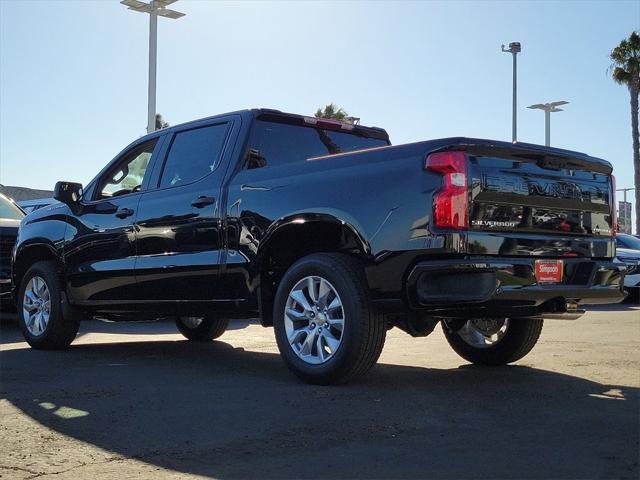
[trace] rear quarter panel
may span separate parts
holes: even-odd
[[[232,226],[229,230],[227,265],[229,269],[243,273],[249,295],[255,286],[255,260],[271,234],[283,225],[294,222],[334,219],[343,223],[361,238],[364,252],[372,265],[409,251],[421,250],[428,246],[434,249],[431,253],[447,250],[443,236],[428,236],[428,227],[431,217],[432,196],[434,189],[439,187],[440,178],[423,169],[426,147],[423,142],[395,147],[392,146],[311,159],[286,165],[239,171],[228,186],[227,221]]]

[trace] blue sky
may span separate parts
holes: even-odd
[[[544,143],[543,112],[525,109],[530,104],[558,100],[571,101],[564,112],[552,114],[552,145],[582,151],[613,162],[620,187],[633,186],[629,92],[611,81],[607,73],[609,50],[640,25],[640,1],[530,2],[222,2],[181,0],[173,6],[188,15],[176,21],[159,18],[158,110],[172,124],[227,111],[262,106],[311,115],[318,106],[334,101],[368,125],[386,127],[394,144],[457,135],[511,140],[511,56],[500,52],[500,44],[519,40],[524,47],[519,59],[519,140],[536,143]],[[50,189],[59,178],[87,183],[122,147],[145,133],[146,117],[148,16],[126,10],[117,0],[54,1],[0,0],[0,184]]]

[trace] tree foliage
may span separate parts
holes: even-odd
[[[349,115],[343,108],[339,108],[334,102],[326,105],[324,109],[318,108],[315,114],[315,118],[323,118],[336,120],[340,121],[344,121]]]
[[[610,54],[610,58],[612,63],[610,68],[613,80],[619,84],[625,85],[629,88],[640,88],[640,34],[634,31],[628,38],[621,41],[619,45],[614,48]]]
[[[155,117],[155,129],[158,130],[169,127],[170,125],[169,123],[164,120],[161,114],[157,113]]]
[[[635,195],[636,225],[636,233],[640,233],[640,215],[638,211],[640,204],[640,137],[638,121],[639,110],[638,103],[640,91],[640,33],[633,31],[628,38],[623,40],[611,51],[610,56],[612,63],[609,69],[613,79],[616,83],[627,86],[630,94],[631,118],[634,169]]]

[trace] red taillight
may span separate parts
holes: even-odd
[[[430,154],[426,160],[426,168],[430,171],[444,175],[444,185],[434,196],[434,225],[441,228],[463,229],[468,227],[468,196],[467,173],[467,158],[464,152],[450,151]]]
[[[618,229],[617,209],[616,198],[616,183],[615,176],[611,174],[611,186],[612,192],[611,197],[612,203],[611,207],[612,223],[612,236],[616,236]]]

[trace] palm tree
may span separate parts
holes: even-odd
[[[635,197],[636,223],[636,233],[640,233],[640,212],[637,211],[640,206],[640,138],[638,120],[639,112],[638,105],[640,90],[640,35],[634,30],[628,38],[623,40],[611,51],[610,56],[612,63],[610,69],[614,81],[619,84],[627,86],[631,97],[631,118],[634,167]]]
[[[342,108],[339,108],[336,104],[332,102],[324,107],[324,110],[320,108],[316,111],[315,116],[317,118],[321,118],[332,119],[336,120],[343,121],[348,117],[348,113]]]

